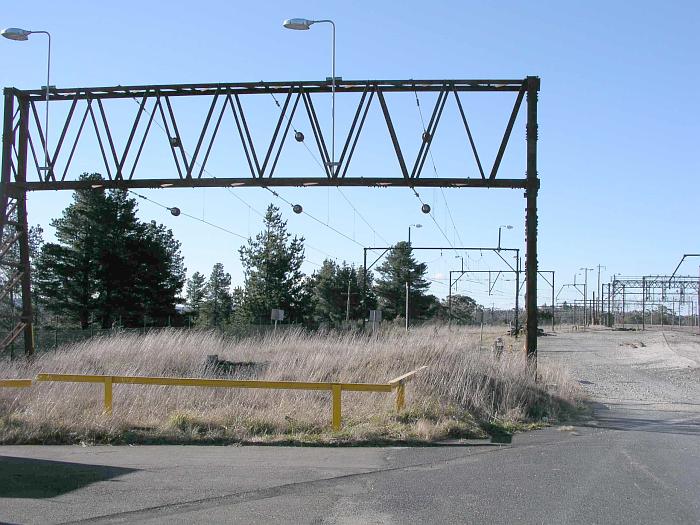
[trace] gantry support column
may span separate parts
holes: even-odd
[[[2,151],[2,171],[0,177],[0,265],[6,273],[6,278],[0,287],[0,301],[9,297],[10,309],[14,311],[14,289],[21,283],[23,311],[19,322],[14,324],[14,315],[11,315],[12,321],[6,332],[0,333],[0,352],[2,352],[24,333],[25,340],[25,353],[29,355],[33,354],[33,342],[31,336],[31,325],[28,330],[25,319],[31,320],[31,284],[29,280],[29,260],[28,227],[26,213],[26,190],[18,191],[12,180],[14,172],[16,182],[21,158],[22,177],[25,181],[26,169],[29,107],[26,100],[20,107],[19,133],[22,139],[15,150],[15,111],[16,89],[5,89],[4,94],[3,138]],[[16,150],[18,163],[13,165],[13,154]]]
[[[527,148],[526,199],[526,293],[526,352],[529,363],[536,369],[537,361],[537,342],[538,322],[537,299],[537,273],[538,269],[537,254],[537,231],[538,227],[537,206],[537,196],[539,188],[539,181],[537,171],[537,141],[538,135],[537,112],[537,101],[540,84],[540,77],[528,76],[527,81],[527,122],[526,126]]]
[[[21,287],[22,307],[21,322],[23,326],[24,349],[26,357],[31,357],[34,353],[34,343],[32,322],[33,318],[31,286],[29,240],[29,231],[27,213],[27,193],[24,185],[26,181],[28,149],[29,125],[29,104],[27,99],[19,98],[19,110],[20,120],[19,124],[17,162],[16,182],[19,187],[16,191],[18,229],[20,233],[19,241],[19,262],[22,273],[21,280]]]

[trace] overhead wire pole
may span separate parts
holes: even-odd
[[[27,210],[27,192],[20,190],[15,196],[17,203],[17,216],[19,239],[19,263],[22,267],[21,286],[22,309],[21,320],[25,356],[30,357],[34,354],[33,327],[33,312],[31,290],[29,239],[29,232]],[[26,183],[27,165],[27,150],[29,131],[29,104],[27,100],[20,100],[19,105],[20,120],[19,125],[19,139],[18,162],[16,168],[16,179],[19,184]]]
[[[519,281],[518,279],[519,269],[518,265],[520,249],[516,248],[475,247],[463,247],[450,245],[449,247],[445,246],[427,247],[411,247],[411,250],[437,250],[474,251],[492,251],[499,256],[516,276],[515,314],[514,324],[517,334],[518,320],[518,309]],[[396,246],[383,246],[381,247],[363,247],[365,268],[363,281],[366,282],[367,276],[367,271],[373,267],[389,250],[393,250]],[[368,250],[376,251],[383,250],[377,259],[367,269],[366,265],[367,261],[366,256]],[[500,255],[500,251],[515,252],[516,267],[511,266],[509,262]],[[367,290],[365,286],[363,292],[363,303],[366,303],[366,296]],[[448,298],[448,302],[451,302],[451,284],[450,282]],[[463,273],[469,273],[469,270],[463,270]]]
[[[540,87],[540,78],[529,75],[526,79],[527,99],[527,116],[526,133],[527,155],[526,190],[526,218],[525,223],[526,239],[526,356],[536,374],[537,363],[537,341],[538,323],[537,300],[537,272],[538,268],[537,251],[537,233],[538,227],[537,204],[537,196],[540,184],[537,172],[537,144],[538,134],[537,111],[537,100]]]
[[[700,333],[700,264],[698,267],[698,291],[697,295],[698,321],[697,320],[699,335]],[[669,284],[673,278],[683,262],[687,258],[696,257],[700,257],[700,254],[684,254],[673,273],[669,279]]]
[[[598,271],[597,276],[597,285],[596,292],[598,295],[598,303],[596,306],[596,317],[598,317],[596,324],[601,324],[602,310],[603,303],[602,296],[601,279],[600,281],[601,275],[601,268],[607,269],[605,265],[598,264],[596,267]]]

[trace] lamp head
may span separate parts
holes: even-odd
[[[300,18],[293,18],[284,20],[283,25],[286,29],[301,30],[309,30],[314,21],[306,19]]]
[[[28,40],[28,36],[33,32],[23,29],[19,28],[7,28],[0,31],[0,33],[2,36],[11,40],[20,41],[24,41]]]

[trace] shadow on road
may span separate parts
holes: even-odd
[[[103,481],[127,474],[136,470],[127,468],[55,461],[4,456],[0,456],[0,498],[32,498],[36,499],[49,498],[64,494],[99,481]]]
[[[684,412],[662,411],[627,407],[621,408],[609,406],[601,403],[593,403],[595,419],[584,426],[614,430],[665,433],[683,435],[700,435],[700,413],[694,412]]]

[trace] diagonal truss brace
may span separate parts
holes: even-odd
[[[25,100],[30,110],[30,125],[27,139],[37,176],[27,181],[27,189],[75,189],[69,174],[77,147],[86,134],[92,135],[98,145],[106,177],[113,187],[141,187],[138,164],[151,141],[166,139],[172,155],[173,178],[160,181],[161,185],[202,178],[214,144],[219,136],[224,118],[234,122],[250,175],[241,185],[260,186],[271,184],[295,117],[302,115],[297,111],[301,101],[304,108],[301,125],[309,126],[324,178],[342,184],[340,180],[348,178],[349,168],[373,101],[377,100],[398,164],[400,177],[386,177],[410,187],[434,186],[433,176],[420,178],[448,99],[452,96],[465,132],[465,145],[473,156],[482,184],[478,185],[468,176],[460,177],[465,186],[499,187],[496,177],[530,80],[526,80],[346,81],[338,85],[337,94],[360,93],[349,129],[341,142],[344,146],[336,163],[332,166],[326,138],[314,105],[314,97],[328,92],[326,83],[311,82],[138,86],[126,87],[53,90],[49,99],[70,104],[57,141],[49,155],[50,169],[42,175],[40,152],[45,146],[45,136],[37,106],[45,100],[31,91],[12,90],[18,100]],[[515,103],[491,169],[487,178],[460,95],[472,91],[516,92]],[[386,95],[399,92],[414,92],[418,102],[418,93],[433,92],[437,95],[430,119],[417,152],[409,158],[399,141]],[[266,141],[258,137],[254,140],[249,124],[244,98],[262,94],[272,95],[279,110],[272,136]],[[190,148],[186,148],[173,101],[182,96],[209,97],[203,121]],[[136,106],[135,115],[122,141],[115,135],[107,101],[114,99],[131,98]],[[321,176],[299,183],[296,177],[277,175],[276,185],[307,185],[313,182],[322,183]],[[275,95],[284,96],[281,105]],[[523,187],[512,183],[506,187]]]

